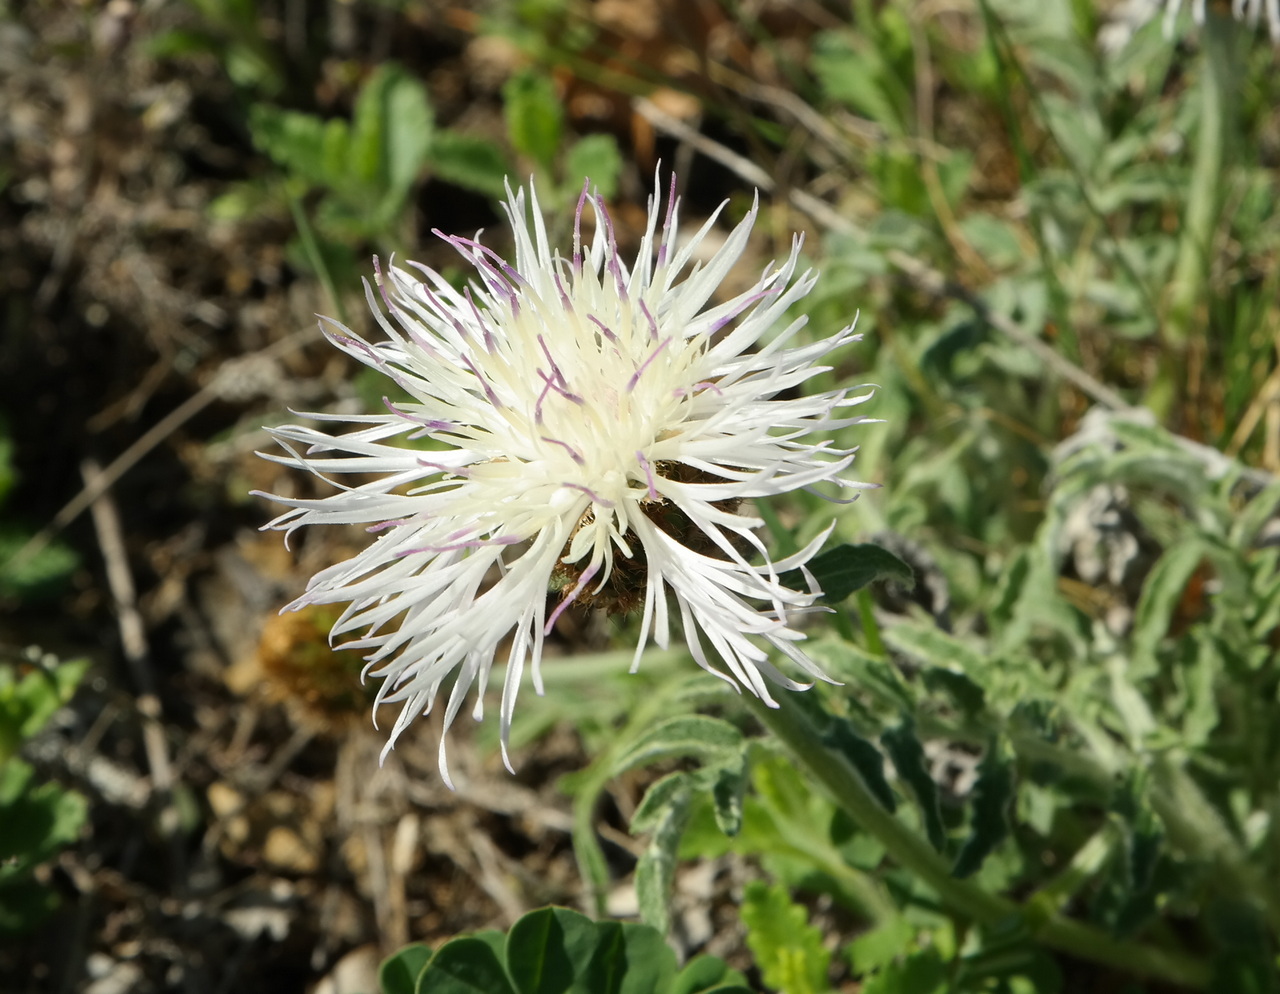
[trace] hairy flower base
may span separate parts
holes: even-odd
[[[355,428],[341,435],[292,424],[272,431],[288,455],[268,457],[328,480],[338,492],[317,500],[272,496],[290,508],[267,527],[364,523],[378,538],[361,553],[316,575],[294,605],[347,603],[332,634],[364,633],[346,645],[367,651],[365,674],[382,679],[376,702],[402,704],[386,748],[447,688],[446,730],[474,686],[477,719],[499,644],[510,638],[500,720],[504,762],[513,708],[526,665],[539,694],[543,641],[570,604],[640,613],[636,666],[647,642],[669,645],[673,601],[691,653],[702,667],[772,703],[766,682],[801,689],[769,661],[770,650],[784,653],[810,680],[824,675],[800,649],[796,617],[814,609],[819,589],[791,590],[779,578],[815,555],[825,534],[795,555],[773,564],[756,532],[764,522],[741,512],[746,501],[827,482],[855,490],[867,486],[840,478],[855,454],[806,437],[864,421],[841,413],[871,395],[838,390],[797,397],[797,388],[827,367],[820,360],[855,337],[851,327],[817,343],[798,341],[805,318],[786,320],[786,311],[812,288],[814,276],[796,273],[800,241],[781,265],[769,265],[751,290],[714,306],[708,302],[747,244],[755,207],[705,263],[693,260],[716,218],[679,242],[674,180],[665,207],[651,199],[647,227],[634,263],[622,262],[604,203],[584,190],[577,209],[571,258],[552,252],[535,197],[512,193],[506,206],[515,236],[514,265],[475,240],[441,235],[476,269],[475,279],[460,292],[428,267],[379,269],[365,296],[387,340],[374,344],[327,318],[321,326],[334,345],[391,378],[411,400],[385,403],[386,412],[360,416],[308,415],[319,422],[349,421]],[[589,247],[580,236],[586,206],[597,216]],[[347,487],[333,477],[358,473],[368,481]],[[442,736],[440,770],[448,783]]]

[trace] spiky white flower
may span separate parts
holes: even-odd
[[[773,563],[756,533],[763,521],[739,512],[741,503],[828,481],[853,490],[869,486],[839,478],[855,454],[805,437],[867,420],[840,414],[871,395],[840,390],[793,397],[831,352],[857,338],[850,326],[827,340],[801,342],[802,317],[784,323],[785,312],[815,284],[810,271],[796,277],[800,239],[782,265],[769,264],[753,288],[716,306],[707,305],[749,241],[756,206],[705,263],[694,262],[717,218],[678,241],[674,177],[665,208],[653,197],[636,261],[624,264],[602,199],[582,191],[569,260],[552,250],[535,195],[509,191],[505,207],[516,239],[514,266],[476,240],[439,234],[475,268],[475,279],[461,293],[429,267],[375,269],[378,293],[365,281],[367,300],[387,340],[372,344],[336,321],[321,319],[325,334],[340,349],[392,379],[411,398],[369,416],[307,414],[318,422],[347,421],[358,427],[341,435],[294,424],[271,430],[288,455],[267,457],[323,477],[339,491],[319,500],[266,495],[292,508],[265,527],[290,531],[302,525],[362,523],[380,537],[355,557],[318,573],[292,607],[350,601],[332,633],[365,632],[346,646],[368,650],[366,674],[382,679],[376,703],[402,703],[386,750],[452,679],[443,721],[447,731],[473,685],[477,720],[498,649],[510,637],[500,714],[504,761],[514,705],[526,665],[538,694],[544,639],[570,603],[642,612],[634,665],[648,642],[669,645],[673,597],[692,656],[703,668],[773,704],[765,678],[791,690],[804,688],[770,664],[768,648],[779,650],[812,679],[824,676],[797,645],[805,637],[793,623],[820,595],[809,574],[804,592],[787,587],[780,574],[805,567],[826,533],[798,553]],[[589,247],[581,244],[582,211],[589,203],[597,221]],[[330,479],[336,473],[375,477],[350,487]],[[449,783],[442,735],[439,766]],[[433,442],[431,450],[389,442]]]

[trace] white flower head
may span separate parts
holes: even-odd
[[[811,289],[816,276],[797,272],[800,238],[783,264],[769,264],[751,290],[710,307],[712,296],[743,251],[757,215],[756,205],[706,261],[695,261],[720,211],[690,237],[678,240],[674,176],[665,208],[651,197],[646,229],[634,264],[622,261],[605,203],[585,187],[577,209],[571,259],[552,250],[534,192],[509,192],[505,206],[515,237],[514,265],[473,239],[442,235],[476,271],[461,292],[425,266],[375,268],[377,291],[366,282],[366,298],[387,340],[373,344],[329,318],[321,326],[334,345],[393,380],[412,400],[385,403],[386,412],[359,416],[306,414],[315,421],[353,423],[345,434],[290,424],[271,431],[289,455],[267,457],[325,478],[338,492],[318,500],[267,495],[291,508],[265,527],[287,530],[310,524],[365,524],[378,539],[353,558],[318,573],[292,607],[350,602],[331,633],[364,632],[345,646],[367,650],[365,673],[381,679],[376,702],[402,704],[383,755],[416,716],[429,711],[450,679],[443,723],[448,730],[473,685],[477,720],[496,655],[508,638],[500,721],[504,763],[514,704],[526,666],[538,693],[544,640],[570,603],[641,614],[635,666],[647,642],[669,645],[673,600],[691,653],[703,668],[773,704],[766,679],[789,689],[804,689],[770,664],[768,649],[780,651],[809,677],[825,678],[800,648],[795,616],[812,608],[820,592],[805,567],[827,533],[796,554],[772,563],[742,502],[828,482],[853,490],[870,486],[840,478],[855,454],[807,436],[865,421],[844,411],[870,397],[870,390],[795,394],[835,349],[858,338],[851,327],[811,344],[798,337],[806,319],[784,320],[787,309]],[[588,205],[597,221],[589,246],[581,242],[582,219]],[[801,568],[808,590],[791,590],[780,575]],[[374,478],[348,487],[332,478],[341,473]],[[431,438],[433,451],[391,443]],[[443,735],[439,767],[448,784]]]

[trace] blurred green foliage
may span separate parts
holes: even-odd
[[[86,800],[56,784],[38,782],[34,768],[16,756],[23,742],[37,734],[57,710],[68,702],[88,665],[82,661],[60,662],[36,652],[24,662],[0,661],[0,868],[0,934],[13,935],[33,928],[57,907],[57,894],[36,875],[40,867],[77,838],[88,814]]]
[[[382,994],[627,994],[750,994],[742,976],[715,957],[699,956],[680,969],[661,932],[642,924],[594,921],[580,913],[564,908],[548,908],[527,913],[506,932],[487,931],[451,940],[435,951],[423,945],[408,946],[382,963],[379,979]]]
[[[27,602],[49,598],[60,592],[80,561],[74,551],[62,541],[53,540],[38,547],[28,545],[34,533],[21,518],[11,515],[11,508],[6,507],[6,500],[18,480],[17,472],[13,464],[14,444],[4,421],[0,418],[0,601]]]
[[[1280,857],[1280,586],[1273,384],[1280,308],[1280,169],[1275,139],[1280,83],[1272,53],[1224,17],[1170,41],[1157,17],[1117,48],[1099,45],[1095,6],[1068,0],[990,0],[947,16],[904,0],[855,0],[843,25],[828,19],[801,46],[774,45],[743,5],[721,4],[725,20],[749,27],[822,128],[795,142],[760,102],[720,83],[696,88],[701,112],[749,148],[751,161],[771,176],[814,183],[842,223],[813,253],[824,275],[804,305],[814,336],[830,335],[860,309],[865,340],[826,385],[874,380],[879,427],[847,428],[836,444],[861,447],[858,466],[886,488],[845,509],[802,494],[766,515],[779,547],[805,542],[837,516],[836,547],[813,563],[832,595],[834,625],[812,630],[811,653],[843,684],[804,699],[831,755],[854,770],[882,810],[982,894],[1018,896],[1007,921],[979,923],[887,855],[882,840],[852,820],[707,679],[678,668],[680,653],[651,653],[638,676],[620,679],[631,653],[568,660],[548,676],[549,696],[520,705],[514,749],[561,721],[574,724],[595,761],[562,784],[574,797],[575,851],[599,911],[610,873],[596,830],[596,803],[615,777],[653,768],[631,826],[649,837],[635,876],[643,918],[665,932],[678,862],[735,852],[755,859],[774,883],[750,886],[742,914],[764,982],[785,991],[825,991],[831,961],[792,893],[826,898],[859,923],[834,958],[870,994],[1065,990],[1045,923],[1066,917],[1135,952],[1189,950],[1206,971],[1181,980],[1211,990],[1276,990]],[[385,63],[363,73],[347,120],[295,99],[249,0],[198,0],[201,28],[155,41],[167,58],[214,53],[245,98],[248,132],[269,165],[214,204],[218,218],[269,209],[298,223],[294,262],[337,287],[355,286],[358,251],[402,249],[417,240],[415,195],[426,178],[499,199],[506,181],[532,174],[549,212],[570,204],[587,176],[610,198],[629,167],[611,135],[572,136],[559,82],[569,75],[625,95],[692,87],[621,51],[576,3],[550,0],[501,5],[479,27],[516,42],[525,59],[501,88],[501,139],[440,123],[415,68]],[[970,292],[993,315],[1134,405],[1114,411],[1061,384],[1061,367],[995,328],[961,294],[931,292],[901,275],[901,252]],[[384,967],[384,991],[418,990],[427,965],[485,961],[510,985],[510,941],[481,935],[451,949],[405,951]],[[863,539],[876,532],[908,537],[921,553],[914,600],[875,585],[905,575],[896,556]],[[765,199],[776,230],[793,227],[786,201]],[[1105,564],[1096,577],[1082,576],[1082,546]],[[537,912],[569,932],[588,927],[554,912]],[[1123,956],[1095,968],[1124,974]]]

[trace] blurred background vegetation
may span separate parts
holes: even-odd
[[[1280,921],[1280,517],[1280,72],[1268,41],[1212,7],[1203,27],[1184,14],[1170,33],[1142,0],[527,0],[471,4],[441,0],[3,0],[0,9],[0,946],[0,987],[26,991],[373,991],[378,961],[399,946],[512,923],[549,902],[665,923],[680,952],[721,956],[758,989],[822,992],[1275,990]],[[685,219],[700,220],[727,198],[732,221],[761,193],[759,233],[727,289],[745,285],[800,232],[822,279],[804,306],[816,336],[857,320],[864,337],[826,381],[877,384],[876,425],[847,430],[859,476],[885,485],[848,508],[802,497],[764,509],[777,548],[795,548],[838,517],[835,542],[877,541],[913,566],[917,585],[859,590],[815,639],[814,655],[847,683],[820,698],[834,736],[886,803],[980,889],[1010,899],[1005,918],[950,907],[810,786],[673,650],[627,676],[626,622],[565,613],[544,699],[523,699],[515,730],[519,776],[501,771],[491,722],[454,751],[458,794],[437,782],[434,721],[422,721],[380,770],[357,658],[328,650],[323,612],[275,615],[318,567],[348,554],[360,535],[301,535],[292,552],[256,530],[270,512],[247,493],[311,487],[252,455],[292,410],[361,412],[387,389],[321,341],[314,314],[370,325],[360,283],[376,253],[464,274],[434,229],[508,246],[497,203],[505,184],[533,181],[560,237],[585,176],[608,198],[625,244],[636,245],[658,165],[678,175]],[[1054,915],[1090,923],[1122,952],[1095,956],[1036,933]],[[1194,957],[1181,981],[1126,967],[1127,943]],[[675,746],[652,729],[712,699],[703,745]],[[668,794],[660,812],[640,799],[668,773]]]

